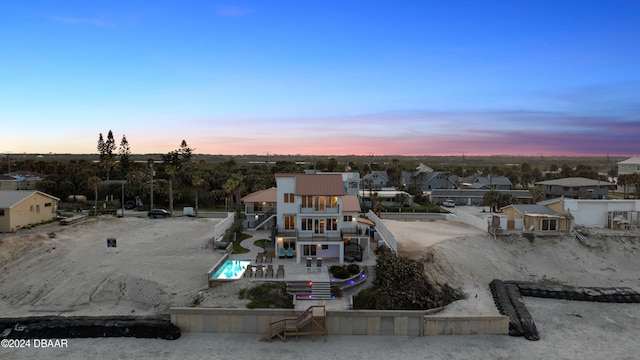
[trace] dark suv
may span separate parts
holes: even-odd
[[[163,209],[153,209],[148,212],[148,217],[157,218],[164,218],[169,217],[171,216],[169,212]]]

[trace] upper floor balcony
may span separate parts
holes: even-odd
[[[299,213],[302,214],[339,214],[340,212],[340,207],[341,206],[337,205],[334,207],[319,206],[309,207],[303,207],[301,204],[299,208]]]

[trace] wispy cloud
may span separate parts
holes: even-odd
[[[218,16],[227,17],[242,17],[247,15],[253,11],[250,9],[243,8],[231,6],[225,6],[223,7],[219,7],[216,9],[216,13]]]
[[[50,18],[55,21],[63,24],[72,25],[85,25],[97,27],[108,27],[113,25],[106,20],[99,18],[89,18],[73,17],[69,17],[51,16]]]

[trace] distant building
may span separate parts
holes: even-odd
[[[632,157],[630,158],[625,160],[617,163],[618,167],[618,175],[630,174],[635,173],[640,173],[640,157]]]
[[[372,171],[371,173],[367,174],[362,177],[363,189],[380,189],[388,186],[389,179],[388,175],[386,171]]]
[[[412,186],[416,186],[423,192],[427,192],[436,189],[455,189],[456,187],[455,181],[452,177],[448,177],[445,173],[437,171],[433,171],[431,172],[416,172],[412,173],[408,172],[402,172],[402,186],[406,189]]]
[[[8,190],[4,191],[0,191],[0,232],[12,232],[24,227],[49,221],[55,219],[57,216],[58,205],[59,199],[55,197],[39,191]]]
[[[0,175],[0,190],[36,190],[36,183],[44,178],[44,175],[37,173],[26,171],[18,171]]]
[[[446,200],[453,200],[458,205],[483,206],[484,196],[490,190],[486,189],[435,189],[430,192],[429,197],[432,203],[440,204]],[[532,195],[529,190],[496,190],[503,194],[510,194],[516,199],[518,203],[525,204],[531,203]]]
[[[541,189],[544,194],[546,199],[562,197],[577,199],[608,199],[608,194],[610,190],[615,190],[616,186],[614,183],[586,178],[576,177],[569,178],[565,178],[536,182],[535,185],[537,188]]]

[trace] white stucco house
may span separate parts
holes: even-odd
[[[563,199],[564,205],[564,209],[572,215],[574,225],[581,226],[599,228],[619,229],[620,230],[636,227],[640,227],[639,217],[640,207],[640,200],[624,200],[620,199],[612,200],[590,200],[568,199]]]
[[[343,178],[340,174],[304,174],[280,173],[275,175],[277,192],[276,201],[276,214],[277,232],[275,238],[275,249],[277,255],[286,254],[290,257],[294,257],[298,263],[307,257],[320,257],[324,259],[332,258],[340,264],[344,263],[344,252],[345,246],[353,242],[368,247],[369,236],[365,230],[369,225],[358,220],[358,215],[361,209],[356,195],[346,193]]]

